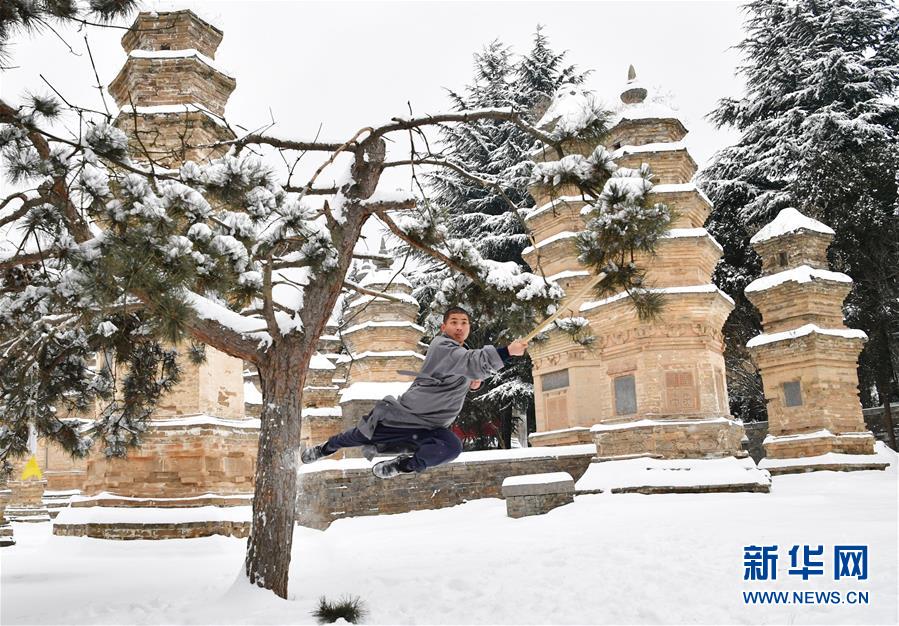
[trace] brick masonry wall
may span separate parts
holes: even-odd
[[[61,524],[53,523],[53,534],[63,536],[83,536],[102,539],[131,540],[143,539],[148,540],[204,537],[214,535],[221,535],[242,538],[248,537],[250,529],[250,522],[224,521],[213,521],[172,524],[145,524],[115,523]]]
[[[507,515],[513,518],[517,518],[534,515],[544,514],[555,508],[574,502],[574,496],[573,492],[562,493],[544,494],[521,496],[512,496],[507,499]]]
[[[594,433],[599,458],[641,454],[657,454],[667,459],[678,458],[699,458],[729,456],[739,453],[744,429],[735,422],[724,423],[718,422],[698,422],[694,424],[684,425],[676,424],[633,427]]]
[[[605,139],[606,146],[611,151],[623,145],[642,145],[651,143],[670,142],[676,142],[682,140],[686,134],[686,129],[680,121],[672,118],[660,119],[651,120],[644,119],[632,120],[623,120],[613,128]]]
[[[135,49],[148,50],[177,50],[193,48],[213,59],[215,52],[223,37],[222,31],[204,21],[188,10],[159,13],[144,12],[139,14],[132,27],[123,37],[121,41],[123,48],[128,52]]]
[[[653,184],[678,184],[690,182],[697,170],[696,164],[685,149],[679,150],[670,150],[655,152],[643,152],[624,155],[615,160],[618,166],[637,169],[644,163],[648,163],[654,176]]]
[[[197,103],[218,115],[224,115],[225,104],[236,86],[236,82],[232,77],[222,74],[195,56],[161,58],[129,57],[117,76],[109,85],[109,91],[120,107],[133,102],[137,106],[184,104]]]
[[[224,149],[198,147],[233,138],[229,131],[212,120],[205,113],[193,111],[183,113],[143,114],[136,115],[123,113],[116,118],[115,125],[126,133],[129,139],[129,153],[139,160],[146,159],[145,152],[155,161],[170,167],[176,167],[188,160],[199,162],[222,156]]]
[[[754,244],[753,247],[762,259],[762,276],[765,276],[804,265],[808,265],[814,268],[828,270],[827,251],[833,236],[828,234],[801,230],[796,232]],[[780,252],[787,254],[787,262],[785,266],[780,263]]]
[[[87,495],[107,491],[121,495],[139,497],[183,497],[209,493],[233,494],[253,492],[255,462],[258,445],[258,428],[207,424],[184,426],[157,422],[143,437],[143,444],[139,449],[130,451],[127,459],[96,457],[89,458],[83,490]]]
[[[448,507],[479,498],[502,498],[501,487],[503,480],[510,476],[537,473],[568,472],[576,482],[585,473],[594,452],[553,456],[549,449],[546,456],[515,457],[515,451],[510,451],[507,459],[458,461],[417,474],[401,475],[388,481],[373,477],[369,466],[347,469],[328,469],[300,473],[296,518],[301,525],[324,529],[337,519],[367,515],[387,514]]]

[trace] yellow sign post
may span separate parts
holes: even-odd
[[[33,477],[39,480],[43,478],[42,472],[37,462],[36,458],[33,454],[27,462],[25,467],[21,475],[21,480],[27,480]]]

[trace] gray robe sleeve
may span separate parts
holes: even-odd
[[[439,337],[436,341],[437,345],[430,348],[440,350],[435,356],[433,374],[452,375],[459,375],[471,379],[482,379],[487,378],[503,367],[504,363],[495,347],[490,344],[481,349],[466,349],[451,339],[444,337]]]

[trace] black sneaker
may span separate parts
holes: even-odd
[[[324,444],[320,444],[315,446],[303,449],[301,453],[301,460],[303,464],[309,464],[329,455],[323,452],[323,448]]]
[[[404,454],[391,459],[376,463],[372,468],[373,475],[382,479],[386,479],[394,477],[401,473],[409,473],[410,470],[400,468],[405,467],[405,462],[413,456],[409,454]]]

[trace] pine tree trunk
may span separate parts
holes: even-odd
[[[886,381],[885,384],[877,383],[877,392],[883,403],[883,424],[886,430],[888,444],[893,450],[897,450],[897,446],[891,408],[890,402],[891,394],[891,386],[889,381]]]
[[[511,439],[513,427],[513,409],[511,404],[502,410],[501,415],[500,444],[499,448],[506,449],[511,449]]]
[[[250,583],[271,590],[280,597],[287,599],[288,577],[295,520],[301,425],[302,393],[310,354],[298,342],[284,339],[281,345],[273,346],[267,363],[259,367],[259,372],[263,402],[252,514],[252,525],[245,561],[245,571]]]

